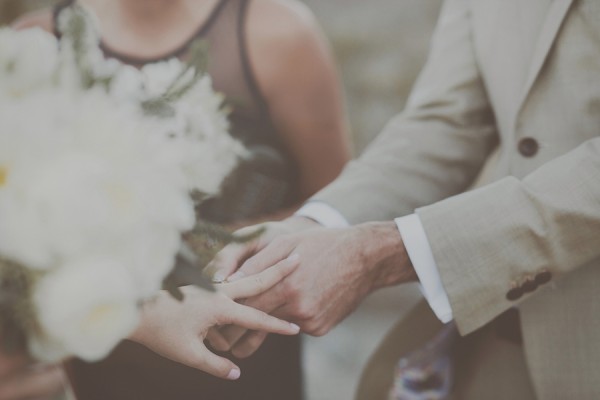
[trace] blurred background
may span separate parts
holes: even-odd
[[[380,131],[390,117],[402,110],[411,87],[426,57],[429,42],[442,0],[304,0],[306,4],[314,11],[332,45],[343,80],[356,155],[360,153],[374,136]],[[418,288],[412,285],[380,291],[372,296],[351,316],[325,337],[317,338],[305,337],[305,375],[307,382],[307,400],[343,400],[352,398],[361,370],[369,355],[386,332],[419,298]],[[8,23],[23,12],[57,2],[50,0],[0,0],[0,24]]]

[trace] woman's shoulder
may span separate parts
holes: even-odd
[[[52,33],[54,32],[53,10],[50,8],[28,13],[20,17],[11,24],[12,28],[19,30],[33,28],[38,27]]]
[[[248,22],[254,33],[264,35],[264,37],[279,41],[296,40],[306,40],[319,31],[319,27],[315,17],[311,10],[302,2],[295,0],[253,0],[251,3]]]
[[[329,63],[331,56],[329,46],[313,14],[308,7],[296,0],[253,0],[248,12],[247,23],[247,38],[250,56],[259,85],[267,97],[273,91],[278,92],[292,89],[288,86],[294,84],[294,75],[313,76],[320,76],[324,74],[321,65]]]

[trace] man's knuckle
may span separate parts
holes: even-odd
[[[247,344],[249,349],[253,349],[259,347],[263,340],[263,336],[261,335],[254,335],[248,339],[248,343]]]
[[[289,302],[297,302],[306,303],[303,299],[302,292],[302,285],[298,281],[291,279],[287,279],[282,282],[283,286],[284,292]]]
[[[295,308],[295,317],[301,320],[309,320],[313,317],[314,313],[313,309],[312,308],[308,302],[306,302],[300,301]]]
[[[304,324],[303,329],[304,332],[312,336],[318,337],[323,336],[327,333],[328,333],[328,329],[317,321],[313,320],[310,320]]]
[[[240,346],[236,347],[235,347],[231,352],[234,357],[239,358],[244,358],[246,351],[244,347]]]
[[[319,326],[315,328],[314,331],[313,335],[319,337],[326,335],[330,331],[329,327],[325,326]]]

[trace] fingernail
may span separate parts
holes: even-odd
[[[226,278],[225,274],[222,272],[217,272],[213,275],[212,280],[212,282],[215,283],[222,283]]]
[[[229,282],[233,282],[240,279],[244,277],[245,275],[243,272],[239,271],[238,271],[233,274],[226,280]]]
[[[288,257],[288,260],[294,262],[298,260],[299,260],[300,256],[298,253],[294,253]]]
[[[238,369],[233,368],[229,373],[227,377],[227,379],[232,380],[236,380],[240,377],[241,373],[242,372]]]
[[[293,329],[297,332],[301,332],[300,331],[301,328],[297,325],[293,323],[290,323],[290,324],[292,328]]]

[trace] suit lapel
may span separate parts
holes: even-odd
[[[552,0],[535,46],[530,65],[522,92],[518,102],[517,113],[522,107],[532,87],[535,82],[553,44],[565,18],[574,0]]]

